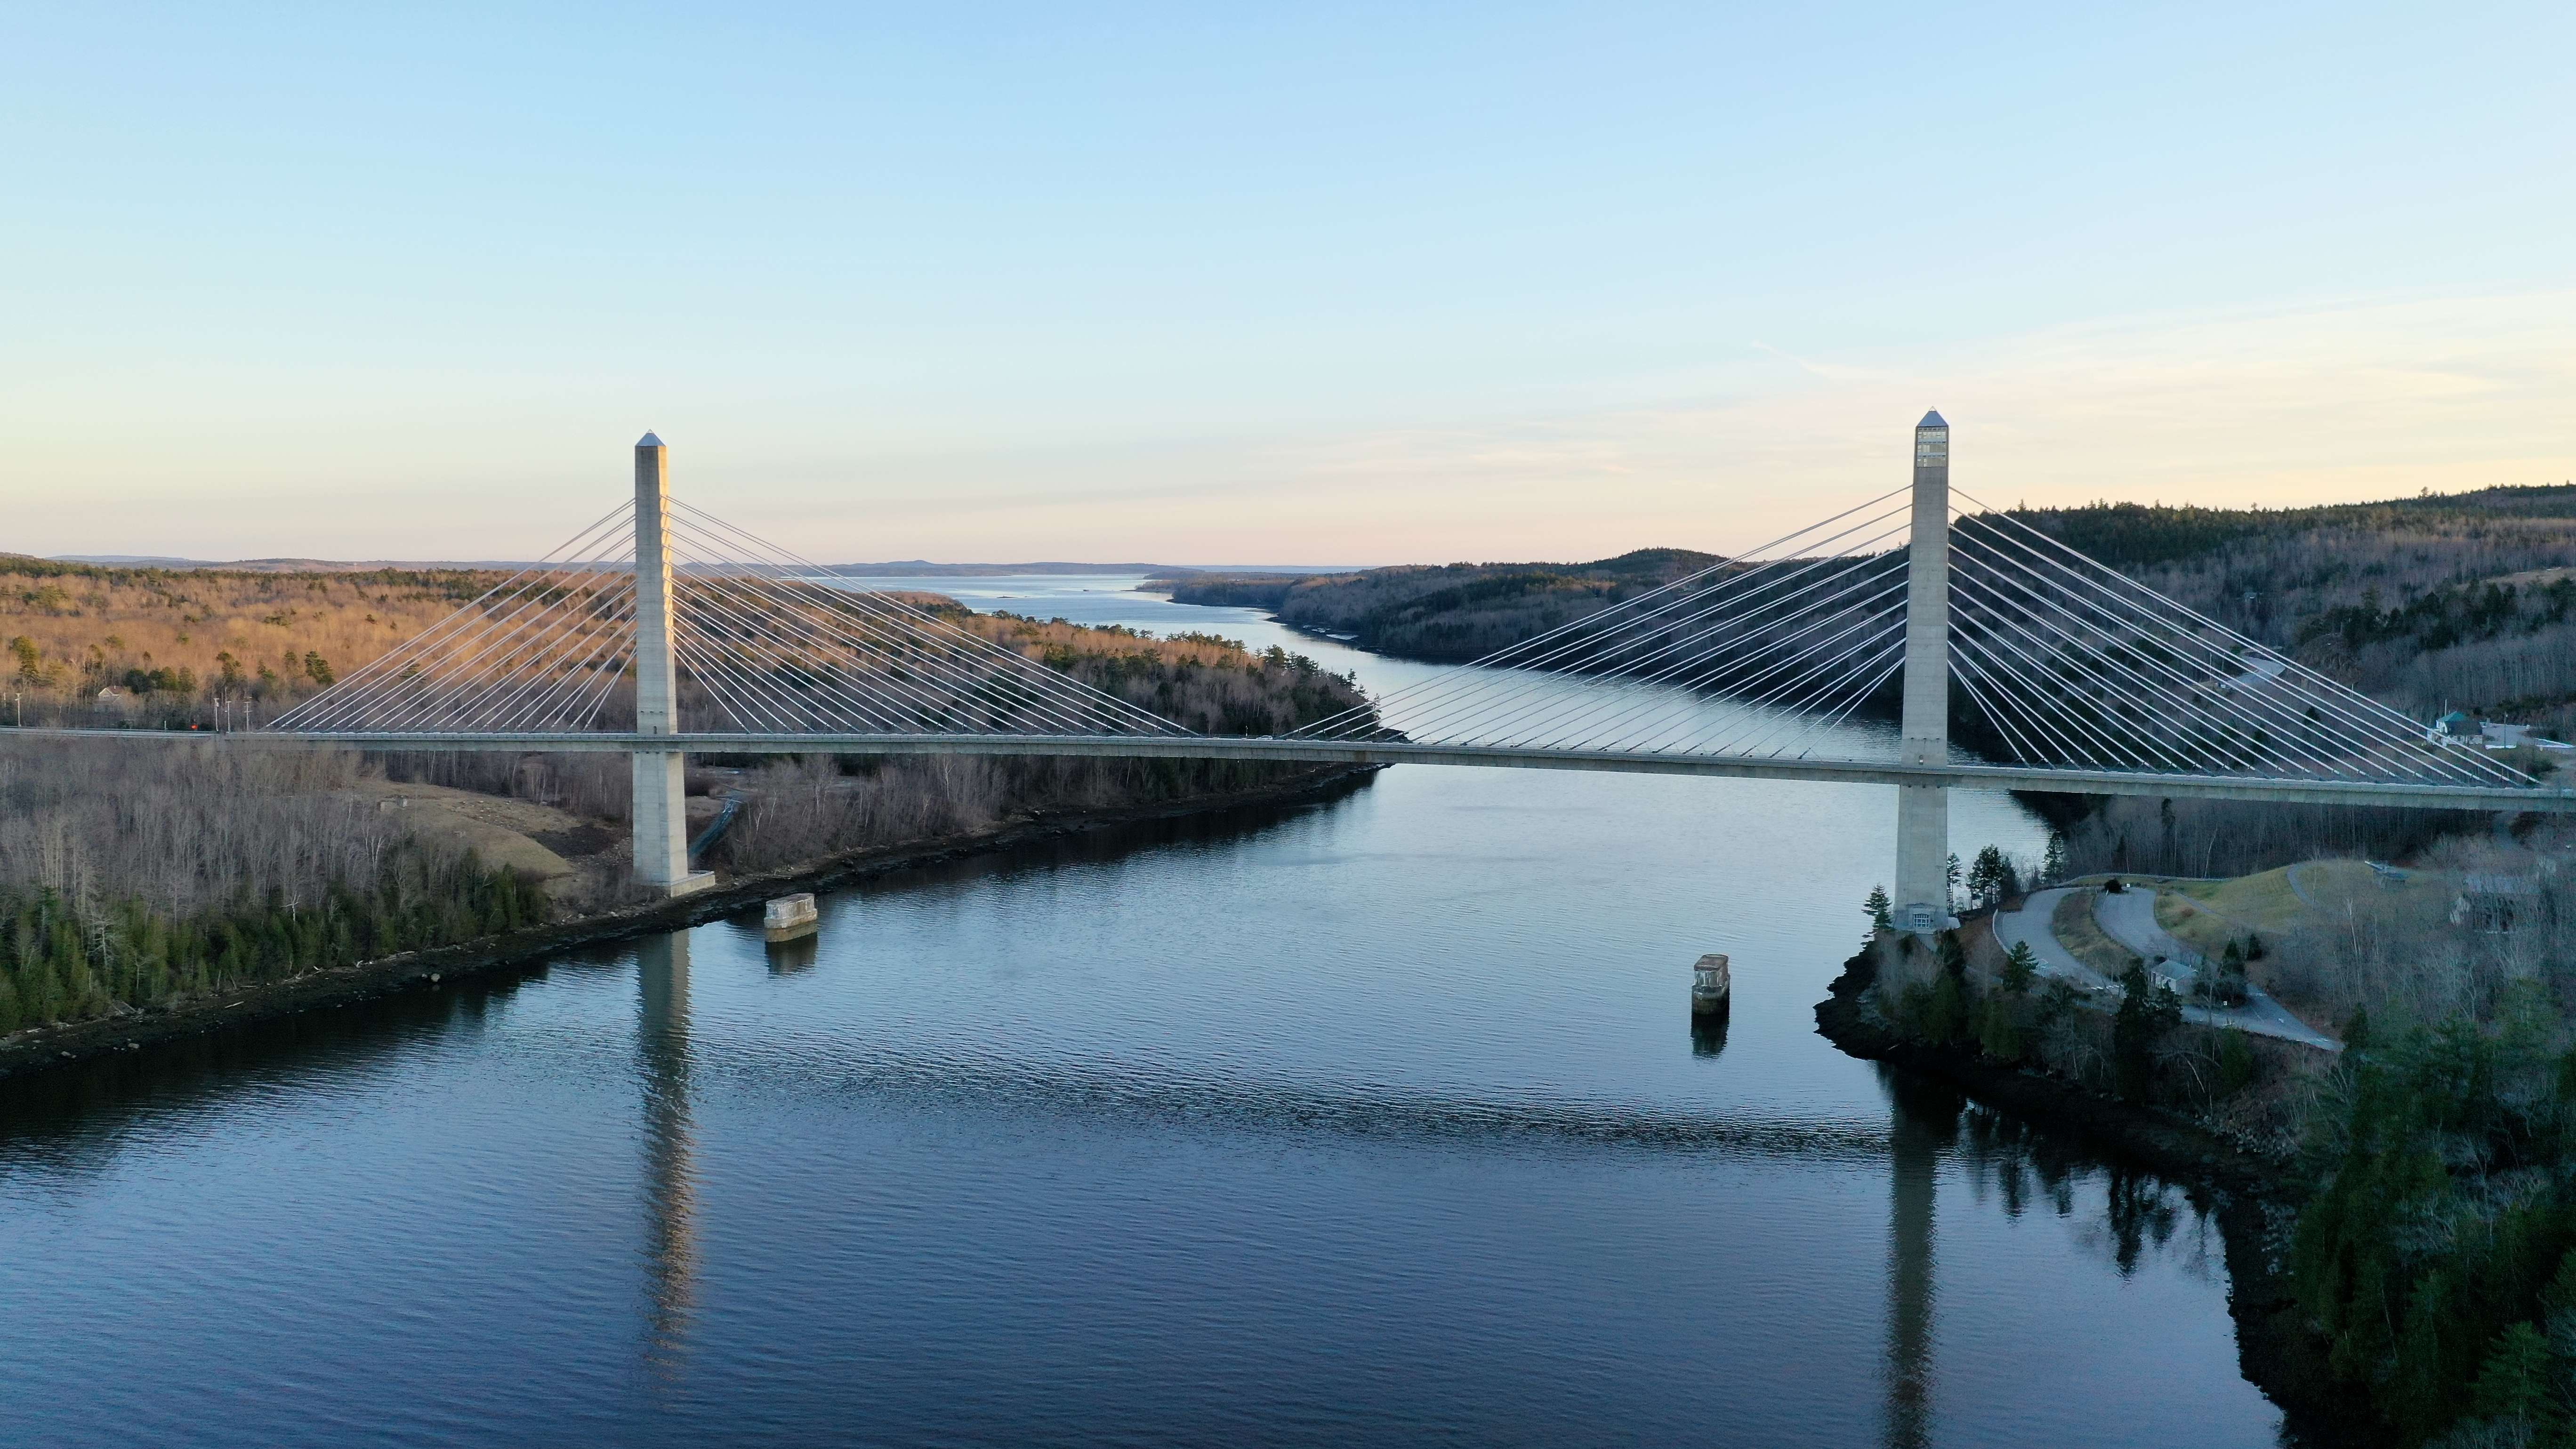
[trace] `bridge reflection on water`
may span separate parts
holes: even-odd
[[[658,1379],[675,1370],[682,1355],[698,1266],[696,1215],[698,1210],[692,1122],[689,1001],[691,931],[648,937],[638,945],[638,1051],[643,1090],[642,1137],[649,1232],[644,1255],[649,1303],[647,1358]]]
[[[699,1193],[692,1107],[691,968],[693,930],[645,938],[636,946],[637,1046],[645,1217],[643,1364],[650,1382],[675,1384],[684,1367],[699,1272]],[[1935,1440],[1933,1356],[1938,1291],[1935,1228],[1937,1181],[1944,1156],[1957,1153],[1967,1101],[1949,1089],[1879,1067],[1890,1108],[1885,1146],[1890,1171],[1883,1427],[1883,1449],[1927,1449]],[[2023,1148],[1981,1153],[1973,1167],[1992,1170],[2008,1195],[2018,1198],[2026,1165],[2027,1131],[2006,1126],[2003,1135]],[[1688,1015],[1691,1055],[1712,1060],[1726,1051],[1730,1014]],[[818,940],[810,936],[768,948],[771,969],[781,973],[810,969],[817,961]],[[2114,1171],[2114,1215],[2124,1181],[2135,1199],[2140,1180]],[[2138,1244],[2127,1241],[2123,1258],[2134,1257]],[[2144,1191],[2160,1200],[2163,1190],[2149,1183]],[[2000,1121],[1987,1114],[1989,1136]]]

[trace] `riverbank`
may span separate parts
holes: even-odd
[[[2353,1397],[2330,1373],[2323,1342],[2299,1311],[2282,1251],[2302,1196],[2289,1159],[2262,1153],[2166,1111],[2131,1103],[2048,1074],[1988,1061],[1972,1050],[1932,1045],[1898,1033],[1880,1016],[1870,998],[1877,971],[1874,952],[1866,947],[1849,959],[1815,1010],[1818,1033],[1848,1055],[1887,1064],[1948,1085],[1977,1101],[2080,1137],[2180,1185],[2210,1208],[2221,1232],[2242,1373],[2286,1413],[2301,1442],[2371,1445],[2387,1442],[2386,1430],[2359,1414]]]
[[[1339,766],[1253,789],[1130,808],[1034,816],[966,833],[845,852],[772,871],[744,875],[689,896],[603,912],[431,950],[407,952],[157,1008],[30,1029],[0,1039],[0,1079],[42,1071],[178,1037],[198,1035],[440,984],[447,980],[535,967],[544,959],[574,947],[675,930],[757,908],[772,895],[819,889],[968,856],[1004,851],[1033,842],[1138,823],[1332,799],[1366,786],[1383,765]]]
[[[2288,1162],[2255,1152],[2223,1136],[2162,1110],[2140,1106],[2039,1072],[1997,1064],[1966,1050],[1934,1046],[1896,1033],[1868,1001],[1876,969],[1868,950],[1852,956],[1815,1010],[1819,1034],[1850,1055],[1885,1062],[1939,1079],[1988,1104],[2075,1130],[2166,1176],[2260,1197],[2281,1197],[2289,1191]]]

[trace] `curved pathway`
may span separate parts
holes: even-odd
[[[2116,992],[2116,984],[2080,961],[2054,935],[2050,925],[2059,902],[2070,892],[2064,887],[2031,892],[2020,911],[1997,911],[1991,919],[1998,943],[2008,952],[2017,944],[2028,944],[2039,965],[2041,975],[2069,980],[2089,991]]]
[[[1992,919],[1996,939],[2008,952],[2014,944],[2029,944],[2042,975],[2067,979],[2088,992],[2117,995],[2117,985],[2080,961],[2055,938],[2051,925],[2055,910],[2070,888],[2057,888],[2031,893],[2020,911],[1997,911]],[[2155,922],[2153,887],[2095,896],[2096,920],[2106,934],[2150,962],[2161,955],[2181,973],[2149,969],[2186,994],[2200,956]],[[2187,1004],[2182,1008],[2184,1019],[2200,1025],[2235,1028],[2253,1034],[2291,1041],[2329,1051],[2341,1051],[2341,1044],[2307,1025],[2268,994],[2250,986],[2247,1004],[2234,1008]]]
[[[2094,903],[2095,920],[2106,934],[2148,963],[2151,974],[2186,992],[2204,959],[2200,953],[2169,933],[2155,918],[2156,890],[2151,886],[2098,895]]]

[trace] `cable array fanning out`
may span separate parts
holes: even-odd
[[[1841,726],[1889,686],[1903,666],[1909,503],[1898,489],[1771,542],[1576,616],[1528,640],[1382,696],[1371,713],[1355,710],[1307,725],[1297,735],[1321,740],[1396,739],[1444,745],[1690,755],[1798,755],[1838,746],[1852,736]]]
[[[1542,633],[1291,732],[1285,740],[1691,758],[1891,760],[1906,649],[1910,499],[1898,489],[1755,548],[1650,586],[1571,578],[1548,585],[1558,615]],[[2422,724],[2075,551],[2024,519],[1956,493],[1949,533],[1948,661],[1954,755],[1962,761],[2157,775],[2519,788],[2536,783],[2487,751],[2434,736]],[[964,735],[1186,737],[1191,730],[1028,653],[1010,625],[920,597],[845,588],[824,568],[676,499],[663,528],[673,561],[673,642],[680,730],[697,735]],[[634,726],[634,506],[624,503],[422,634],[273,721],[272,729],[350,734],[600,732]]]
[[[1300,729],[1304,738],[1623,754],[1887,760],[1895,753],[1892,719],[1904,665],[1910,504],[1891,492],[1815,525],[1570,619],[1542,634],[1384,695],[1371,718],[1355,710]],[[2436,738],[2419,722],[2085,557],[2022,520],[1957,493],[1976,510],[1951,509],[1948,653],[1956,759],[1999,764],[2150,774],[2528,788],[2537,782],[2483,750]]]
[[[2074,550],[2023,519],[1958,493],[1979,511],[1959,514],[1952,528],[1950,665],[1953,679],[1995,736],[1986,746],[2022,764],[2151,773],[2440,785],[2533,787],[2538,782],[2480,747],[2437,739],[2424,724],[2221,624]]]
[[[694,733],[789,734],[1186,735],[1184,727],[1030,657],[932,600],[838,587],[827,570],[675,499],[664,529],[673,557],[674,654],[681,730]],[[633,728],[634,506],[627,502],[420,635],[270,723],[273,730],[340,733],[572,733]]]

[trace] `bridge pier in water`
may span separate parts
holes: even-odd
[[[1950,534],[1947,424],[1936,411],[1927,413],[1916,430],[1909,554],[1900,757],[1902,763],[1938,766],[1948,762]],[[1902,929],[1925,933],[1950,924],[1948,787],[1903,785],[1898,788],[1895,920]]]
[[[668,531],[670,505],[666,446],[650,431],[635,445],[635,604],[636,734],[649,737],[676,734],[676,671],[673,652],[673,563]],[[678,896],[713,884],[713,873],[689,871],[684,756],[678,749],[638,750],[631,755],[633,859],[637,881]]]

